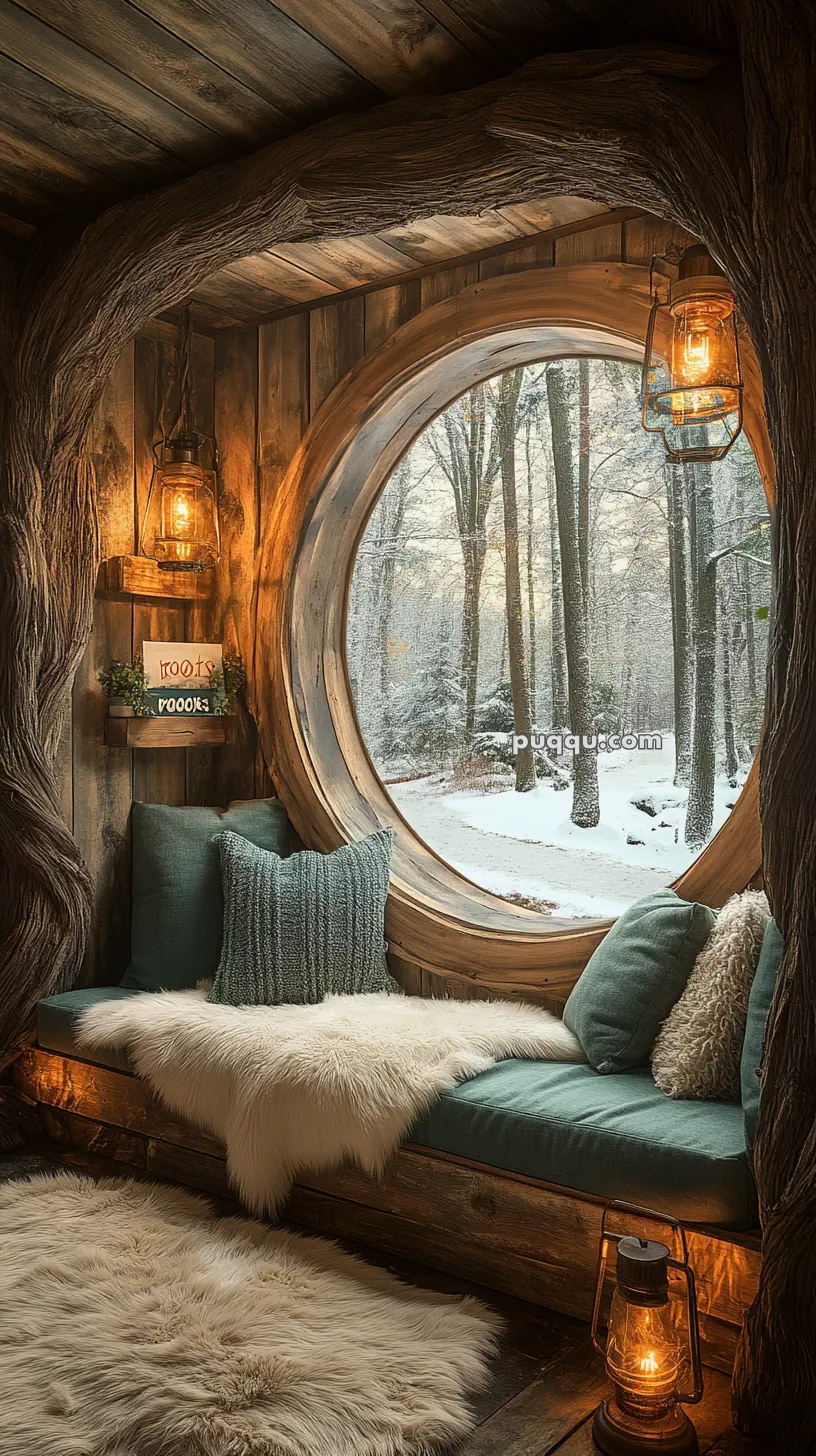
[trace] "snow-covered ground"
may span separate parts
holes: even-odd
[[[501,894],[517,893],[555,903],[554,914],[574,918],[615,916],[640,896],[669,884],[694,858],[683,842],[686,790],[673,785],[674,743],[667,735],[660,750],[621,751],[599,755],[600,824],[592,829],[578,829],[570,820],[572,789],[556,792],[546,780],[530,793],[518,794],[512,789],[489,793],[447,791],[439,776],[389,786],[390,795],[417,833],[450,864],[478,884]],[[720,777],[715,786],[714,833],[726,819],[739,792]],[[649,800],[656,813],[652,816],[635,806],[633,800]]]

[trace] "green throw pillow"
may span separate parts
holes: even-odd
[[[327,855],[304,850],[284,860],[227,831],[219,836],[225,909],[222,955],[209,1000],[234,1005],[315,1004],[331,992],[348,994],[399,990],[387,972],[384,921],[390,873],[393,832],[385,829]]]
[[[620,916],[590,958],[564,1009],[564,1021],[580,1041],[590,1064],[598,1073],[613,1074],[638,1066],[648,1058],[658,1030],[683,991],[696,958],[715,923],[715,913],[704,905],[683,900],[668,888],[652,894],[635,903]]]
[[[216,974],[222,945],[223,904],[217,836],[228,828],[258,846],[284,854],[288,847],[289,824],[283,804],[273,799],[235,802],[226,811],[205,807],[175,807],[134,802],[132,814],[132,910],[131,961],[121,985],[140,990],[184,989]]]
[[[746,1144],[750,1152],[755,1142],[759,1116],[760,1096],[760,1083],[759,1070],[762,1058],[766,1025],[784,944],[783,938],[774,919],[770,919],[766,926],[759,958],[749,997],[746,1027],[741,1062],[741,1096],[745,1122]]]

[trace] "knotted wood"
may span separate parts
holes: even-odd
[[[89,630],[96,552],[93,498],[83,450],[89,419],[118,352],[146,317],[181,300],[207,275],[246,254],[280,243],[371,231],[434,212],[464,213],[564,192],[662,214],[701,236],[729,274],[764,368],[767,416],[778,470],[777,592],[762,773],[766,875],[787,946],[768,1039],[757,1161],[767,1254],[760,1292],[747,1324],[737,1377],[736,1409],[740,1425],[795,1456],[816,1451],[816,1254],[811,1236],[816,1202],[816,825],[813,812],[812,726],[816,718],[816,262],[816,127],[812,103],[816,11],[794,0],[652,0],[626,7],[628,32],[648,37],[642,43],[535,60],[514,77],[454,97],[409,99],[322,124],[261,152],[109,210],[80,233],[25,261],[7,244],[0,260],[0,364],[3,388],[0,471],[0,957],[4,1048],[16,1046],[39,995],[77,974],[88,917],[88,886],[74,847],[59,819],[52,767],[66,693]],[[621,18],[612,0],[588,8],[604,40]]]

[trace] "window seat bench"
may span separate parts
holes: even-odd
[[[414,1127],[410,1144],[393,1159],[383,1180],[376,1181],[351,1168],[302,1178],[293,1195],[286,1216],[336,1236],[374,1245],[569,1313],[589,1317],[602,1202],[622,1198],[675,1216],[686,1224],[707,1314],[704,1335],[708,1363],[731,1368],[738,1325],[755,1292],[760,1256],[756,1236],[756,1198],[745,1142],[742,1108],[736,1103],[671,1101],[656,1088],[647,1069],[603,1077],[584,1066],[512,1060],[506,1061],[446,1094]],[[221,1146],[214,1140],[181,1122],[159,1104],[118,1053],[98,1053],[92,1062],[76,1043],[75,1025],[78,1012],[95,1001],[137,994],[120,986],[81,990],[47,998],[38,1007],[38,1046],[27,1049],[16,1068],[18,1084],[43,1107],[47,1130],[146,1171],[219,1194],[229,1193]]]

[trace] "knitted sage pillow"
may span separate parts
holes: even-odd
[[[393,831],[385,829],[327,855],[306,850],[284,859],[229,831],[218,835],[225,909],[222,953],[209,1000],[234,1005],[315,1004],[331,993],[352,994],[400,990],[387,972],[384,935],[384,919],[390,872]]]

